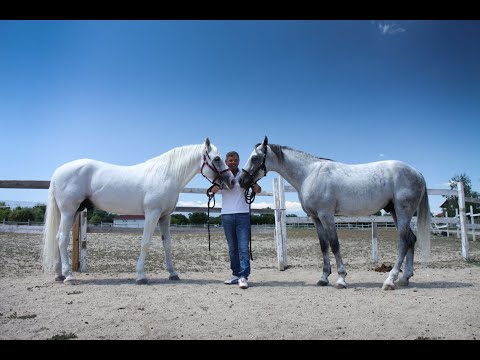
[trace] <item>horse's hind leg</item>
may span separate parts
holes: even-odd
[[[65,280],[65,276],[62,273],[62,264],[60,252],[60,250],[58,247],[58,257],[57,255],[58,261],[55,267],[55,281],[63,281]],[[58,241],[58,236],[57,238],[57,243]]]
[[[409,229],[409,233],[407,239],[407,245],[408,249],[406,254],[404,270],[400,278],[396,284],[404,287],[409,285],[409,280],[413,275],[414,250],[414,246],[416,242],[416,237],[411,229]]]
[[[170,214],[169,216],[165,216],[161,218],[159,223],[162,240],[163,245],[165,253],[165,259],[166,269],[169,273],[169,280],[180,280],[178,275],[174,269],[172,257],[171,241],[170,226]]]
[[[395,290],[395,282],[398,277],[402,263],[408,252],[407,262],[405,268],[405,272],[399,284],[402,285],[408,284],[408,280],[413,274],[413,249],[416,239],[410,227],[410,219],[407,221],[405,220],[398,222],[394,212],[391,213],[397,225],[399,236],[398,255],[395,263],[387,278],[384,282],[382,288],[385,290]]]
[[[56,268],[56,280],[59,281],[63,280],[65,284],[71,284],[75,283],[75,279],[72,273],[70,262],[68,254],[68,247],[70,239],[70,232],[73,226],[73,223],[75,218],[76,212],[72,213],[62,213],[58,231],[57,236],[59,247],[61,265],[57,263]]]

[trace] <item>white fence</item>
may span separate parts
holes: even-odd
[[[465,198],[463,183],[459,182],[456,190],[438,189],[428,189],[428,195],[458,196],[458,214],[455,218],[443,217],[431,217],[432,232],[445,231],[449,235],[450,231],[457,231],[457,237],[461,238],[462,248],[462,255],[465,260],[470,259],[469,252],[468,231],[470,230],[475,241],[475,231],[480,229],[480,225],[475,223],[474,218],[480,216],[480,214],[473,214],[473,209],[470,205],[470,212],[466,214],[465,201],[480,204],[480,199],[474,198]],[[285,192],[297,192],[292,186],[285,186],[283,178],[279,176],[273,179],[273,192],[263,191],[256,196],[273,196],[274,204],[274,209],[252,209],[252,213],[275,213],[275,230],[277,257],[279,270],[284,270],[288,266],[286,226],[304,226],[313,222],[307,217],[286,217],[285,198]],[[377,232],[378,224],[394,227],[393,220],[390,216],[372,216],[363,217],[351,217],[335,216],[337,227],[352,224],[370,224],[372,231],[372,261],[377,262],[378,247],[378,239]],[[76,257],[81,271],[86,270],[86,211],[81,213],[80,220],[74,232],[74,253],[71,257]],[[0,180],[0,187],[7,188],[17,188],[48,189],[49,181],[34,181]],[[207,207],[177,207],[174,212],[207,212]],[[200,188],[184,188],[182,193],[206,194],[206,189]],[[213,213],[218,213],[221,209],[217,207],[209,210]],[[412,220],[412,228],[416,229],[416,216]],[[470,218],[470,224],[467,224],[467,214]]]

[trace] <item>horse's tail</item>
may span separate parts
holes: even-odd
[[[430,212],[429,202],[426,185],[419,206],[417,216],[417,237],[419,241],[420,251],[422,261],[426,263],[430,261],[431,241],[430,237],[431,233]]]
[[[56,236],[59,228],[60,218],[60,213],[55,196],[54,183],[53,178],[50,183],[48,194],[48,201],[46,209],[44,229],[43,230],[43,243],[42,266],[44,273],[54,273],[56,265],[59,260],[59,251],[58,242]]]

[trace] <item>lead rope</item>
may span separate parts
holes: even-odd
[[[210,208],[214,208],[215,206],[215,195],[212,190],[213,188],[216,184],[213,184],[212,186],[207,189],[206,194],[208,198],[207,209],[207,226],[208,232],[209,250],[210,253],[210,245],[211,241],[210,230],[210,220],[209,222],[210,214]],[[212,206],[210,205],[213,200],[213,204]]]
[[[256,193],[253,190],[253,183],[250,187],[246,188],[245,193],[245,200],[249,206],[249,216],[251,222],[251,203],[253,203],[254,202]],[[250,258],[253,262],[252,247],[251,226],[250,222],[249,235],[249,250]]]

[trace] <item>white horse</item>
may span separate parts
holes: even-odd
[[[74,284],[75,279],[72,273],[67,248],[76,213],[90,204],[102,210],[115,213],[146,216],[141,245],[140,254],[137,264],[137,284],[144,284],[148,282],[144,270],[145,260],[157,222],[159,223],[165,255],[166,268],[169,273],[169,280],[179,280],[172,261],[170,226],[170,217],[176,206],[181,191],[196,174],[200,173],[210,181],[231,188],[234,184],[234,177],[215,147],[207,137],[203,144],[178,147],[145,162],[131,166],[120,166],[89,159],[76,160],[65,164],[56,169],[51,179],[50,183],[43,239],[43,270],[47,273],[55,273],[55,280]]]
[[[267,174],[267,169],[279,173],[296,189],[303,209],[313,220],[316,228],[323,256],[323,274],[317,285],[328,286],[328,276],[332,273],[328,251],[330,246],[335,257],[339,276],[336,288],[346,288],[345,278],[347,274],[341,257],[334,215],[364,216],[373,214],[382,209],[391,213],[399,235],[398,255],[394,266],[383,284],[384,290],[393,290],[402,264],[406,256],[405,268],[402,276],[396,284],[400,286],[408,286],[410,278],[413,274],[414,246],[417,238],[410,228],[411,219],[418,207],[417,233],[423,258],[427,261],[430,251],[430,212],[425,180],[420,172],[405,163],[393,160],[353,165],[344,164],[327,159],[315,157],[309,154],[284,146],[269,144],[266,136],[262,144],[257,144],[246,163],[239,180],[240,185],[247,189],[254,183]]]

